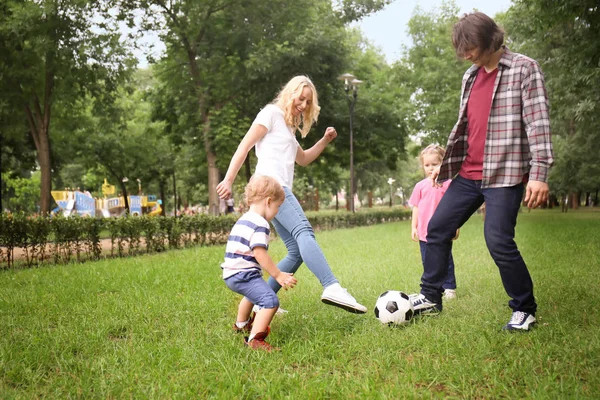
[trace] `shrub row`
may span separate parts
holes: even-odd
[[[229,232],[237,217],[235,215],[219,216],[200,215],[176,217],[148,217],[110,218],[106,219],[71,216],[67,218],[58,216],[52,218],[32,217],[20,214],[0,214],[0,268],[8,268],[16,266],[25,266],[29,267],[45,263],[66,263],[74,261],[79,262],[98,259],[102,257],[122,257],[194,246],[203,246],[225,243]],[[388,209],[362,211],[355,214],[334,211],[330,212],[308,213],[308,219],[316,230],[322,230],[363,226],[406,219],[410,217],[410,211],[403,209]],[[110,241],[110,250],[103,251],[102,240]],[[15,258],[17,251],[19,256]]]

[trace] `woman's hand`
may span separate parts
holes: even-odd
[[[225,200],[231,197],[232,193],[232,183],[227,180],[223,180],[216,186],[217,194],[218,194],[220,198]]]
[[[337,133],[334,127],[328,127],[325,132],[323,138],[326,142],[326,143],[330,143],[332,141],[337,137]]]

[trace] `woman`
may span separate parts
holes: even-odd
[[[298,129],[304,139],[318,117],[320,110],[316,88],[307,76],[296,76],[285,85],[273,102],[260,111],[250,128],[242,140],[233,156],[225,177],[217,186],[217,192],[222,199],[228,199],[232,194],[232,185],[238,172],[252,147],[256,146],[257,163],[255,174],[274,177],[283,187],[286,195],[285,199],[272,223],[287,247],[288,255],[277,265],[281,271],[294,273],[304,261],[313,274],[318,278],[324,289],[321,298],[324,303],[336,306],[353,313],[365,313],[367,308],[360,304],[341,286],[331,270],[315,238],[314,232],[292,190],[295,162],[304,167],[314,161],[338,134],[333,127],[328,127],[320,140],[309,149],[303,150],[294,136]],[[281,287],[274,279],[270,278],[268,283],[276,293]]]

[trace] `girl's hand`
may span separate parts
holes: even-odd
[[[226,180],[222,180],[216,187],[217,192],[220,198],[225,200],[232,196],[232,183]]]
[[[457,229],[456,234],[453,238],[452,240],[457,240],[459,237],[460,233],[460,229]]]
[[[297,280],[294,278],[292,273],[282,272],[280,272],[276,279],[279,284],[286,290],[289,288],[293,288],[297,283]]]
[[[412,228],[411,237],[413,241],[418,242],[419,240],[417,228]]]
[[[325,138],[326,143],[330,143],[334,139],[337,137],[337,133],[334,127],[328,127],[325,132],[323,138],[324,140]]]

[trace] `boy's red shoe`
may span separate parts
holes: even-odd
[[[255,313],[253,312],[248,322],[244,327],[240,328],[236,325],[236,323],[233,324],[233,330],[236,332],[243,332],[250,333],[252,329],[253,322],[255,317]]]
[[[245,344],[250,348],[260,350],[264,350],[268,352],[275,351],[279,351],[280,349],[272,346],[268,343],[265,340],[269,333],[270,332],[260,332],[255,335],[253,339],[249,341],[247,337],[245,339]]]

